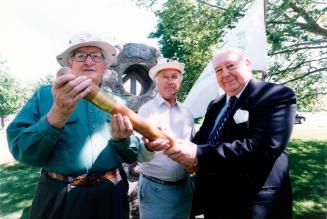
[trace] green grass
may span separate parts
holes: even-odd
[[[38,179],[39,173],[39,168],[29,166],[21,163],[15,162],[11,162],[6,164],[0,165],[0,201],[1,199],[0,207],[0,218],[7,219],[28,218],[29,209],[32,202],[33,193]]]
[[[294,219],[326,219],[327,213],[327,141],[312,140],[300,140],[294,139],[289,143],[290,161],[290,171],[293,187]],[[39,168],[32,167],[16,162],[0,165],[0,218],[8,219],[27,218],[32,199],[33,193],[39,174]]]
[[[327,219],[327,141],[309,140],[292,140],[288,146],[290,157],[290,172],[293,188],[293,206],[294,218],[299,219]]]

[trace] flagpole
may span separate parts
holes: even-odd
[[[266,24],[267,8],[268,0],[263,0],[264,2],[263,6],[264,8],[264,25],[266,28]],[[265,81],[267,79],[268,75],[266,71],[260,71],[262,72],[261,79],[263,81]]]
[[[268,0],[263,0],[264,2],[264,22],[266,26],[266,20],[267,10]]]

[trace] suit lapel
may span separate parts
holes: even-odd
[[[212,106],[212,111],[210,117],[210,123],[211,121],[210,125],[211,129],[212,129],[218,116],[218,115],[226,103],[226,94],[222,96],[218,99],[215,102]]]
[[[215,123],[217,117],[220,111],[224,105],[226,101],[226,95],[221,95],[223,96],[220,96],[216,99],[213,102],[209,107],[207,113],[206,113],[204,121],[201,128],[200,127],[201,133],[201,141],[196,143],[200,143],[201,142],[203,144],[207,142],[208,140],[209,135],[211,132]]]
[[[256,81],[255,79],[251,79],[244,90],[243,91],[241,95],[236,103],[235,109],[236,109],[235,111],[239,109],[243,109],[247,110],[248,103],[252,93],[255,88]]]

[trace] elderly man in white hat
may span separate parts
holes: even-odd
[[[54,81],[52,86],[44,86],[39,89],[22,109],[7,129],[8,142],[11,152],[16,159],[24,163],[43,168],[35,193],[30,213],[30,218],[98,218],[117,219],[128,218],[129,212],[128,193],[128,183],[124,172],[121,167],[122,162],[136,162],[139,140],[132,133],[132,126],[128,118],[119,114],[111,116],[102,111],[83,98],[90,92],[90,87],[92,83],[99,85],[104,73],[111,64],[116,51],[113,46],[88,33],[81,33],[74,36],[69,42],[69,46],[64,52],[57,56],[57,60],[62,67],[58,72],[57,77]]]
[[[150,152],[142,149],[138,159],[140,163],[141,174],[140,174],[138,195],[139,201],[140,218],[145,219],[170,219],[174,218],[185,219],[189,217],[191,207],[193,188],[189,176],[181,165],[164,155],[162,151],[158,152]],[[154,98],[145,104],[139,109],[138,114],[163,131],[174,138],[190,140],[194,133],[194,127],[193,118],[189,111],[180,104],[176,99],[176,95],[180,87],[184,70],[184,64],[167,59],[163,59],[156,65],[150,69],[149,75],[156,82],[157,94]],[[146,146],[147,140],[143,139]]]

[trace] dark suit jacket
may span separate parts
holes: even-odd
[[[204,122],[192,141],[198,145],[197,155],[199,168],[196,179],[196,187],[194,195],[194,209],[201,207],[206,218],[223,219],[232,219],[236,218],[243,219],[251,218],[256,219],[270,218],[275,219],[291,218],[292,207],[291,188],[288,167],[288,153],[286,147],[292,132],[296,108],[296,98],[294,92],[289,88],[283,86],[252,79],[248,84],[237,101],[235,110],[240,109],[249,111],[249,120],[237,125],[233,118],[227,122],[222,135],[222,143],[215,145],[207,144],[209,134],[213,128],[216,118],[226,101],[226,94],[211,102],[205,116]]]

